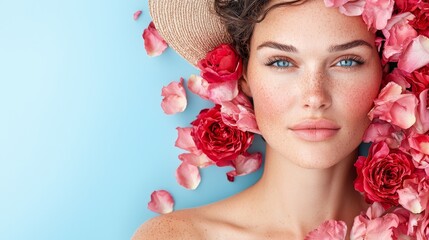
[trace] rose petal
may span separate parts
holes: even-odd
[[[145,50],[149,56],[158,56],[162,54],[166,49],[168,46],[164,39],[162,38],[156,29],[154,24],[152,21],[144,31],[142,36],[144,41]]]
[[[222,102],[229,101],[233,100],[238,94],[238,81],[236,80],[231,80],[233,81],[229,81],[220,83],[210,83],[208,86],[208,98],[212,101],[217,104],[221,104]]]
[[[176,171],[176,179],[179,184],[184,187],[188,189],[192,190],[197,188],[201,180],[201,178],[198,167],[192,165],[185,162],[182,162]]]
[[[375,105],[369,114],[370,119],[378,118],[385,121],[389,122],[403,129],[408,129],[415,123],[416,119],[416,108],[418,101],[414,94],[408,93],[402,93],[403,90],[401,86],[394,82],[389,82],[381,91],[377,99],[374,100]]]
[[[143,11],[139,10],[137,11],[133,14],[133,18],[135,21],[138,20],[138,19],[140,16],[142,12]]]
[[[424,209],[422,205],[420,200],[419,195],[414,189],[410,187],[406,187],[406,188],[398,190],[399,200],[399,204],[400,204],[406,209],[416,214],[421,213]]]
[[[239,92],[239,93],[232,101],[224,102],[222,104],[221,110],[222,118],[225,123],[230,126],[236,127],[243,131],[247,131],[255,133],[260,134],[256,121],[256,119],[253,108],[252,104],[248,98],[243,92]]]
[[[195,94],[206,100],[210,99],[209,98],[208,87],[208,82],[204,79],[201,77],[197,75],[191,75],[189,79],[188,78],[188,83],[187,85],[189,90]]]
[[[358,16],[362,15],[366,1],[367,0],[359,0],[357,1],[350,1],[343,5],[339,7],[339,11],[343,14],[347,16]]]
[[[392,239],[393,231],[399,224],[399,219],[397,215],[393,213],[384,214],[384,209],[382,205],[376,202],[368,208],[366,213],[355,217],[353,226],[351,230],[350,237],[351,240],[376,239]]]
[[[179,112],[183,112],[186,108],[187,104],[186,92],[183,86],[184,79],[182,78],[181,77],[180,82],[172,82],[167,86],[162,88],[162,93],[160,94],[164,97],[162,101],[161,106],[163,110],[166,114],[175,114]]]
[[[425,134],[429,129],[429,110],[427,106],[428,93],[429,89],[426,89],[419,94],[419,103],[418,107],[416,124],[414,126],[417,132],[421,134]]]
[[[374,28],[378,30],[382,29],[387,25],[387,21],[391,18],[393,10],[394,4],[394,0],[372,0],[370,1],[366,1],[362,15],[362,17],[364,21],[370,28]]]
[[[201,152],[196,146],[194,141],[191,135],[192,127],[183,128],[177,127],[178,134],[178,138],[176,139],[175,146],[184,150],[186,150],[192,153],[199,155]]]
[[[235,168],[235,170],[230,171],[227,173],[227,177],[230,182],[234,181],[235,176],[241,176],[246,175],[253,172],[257,170],[261,167],[262,161],[262,154],[260,153],[253,153],[255,154],[247,155],[242,155],[238,156],[235,160],[232,161],[232,163]]]
[[[341,221],[332,220],[328,220],[328,221],[323,222],[319,227],[307,234],[307,235],[304,240],[341,240],[345,239],[347,232],[347,227],[345,222]]]
[[[154,212],[158,213],[163,214],[169,213],[173,211],[174,201],[171,195],[168,191],[162,190],[158,190],[151,193],[151,200],[148,204],[148,209],[149,209]]]
[[[415,70],[428,64],[429,64],[429,39],[425,36],[421,35],[415,38],[414,38],[400,58],[398,62],[398,68],[405,71],[410,73]]]
[[[190,164],[200,168],[202,168],[215,164],[215,162],[214,162],[203,153],[199,154],[199,155],[191,153],[183,153],[178,156],[180,160],[188,164]]]

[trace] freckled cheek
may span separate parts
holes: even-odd
[[[277,128],[273,125],[277,125],[274,123],[281,121],[281,116],[286,114],[287,110],[288,99],[287,94],[279,92],[278,90],[272,89],[268,89],[263,87],[259,87],[253,95],[253,99],[254,103],[255,113],[258,125],[262,128],[272,127]]]
[[[344,101],[346,109],[345,112],[348,113],[348,117],[351,122],[355,122],[357,124],[361,126],[359,127],[357,126],[356,130],[358,129],[362,130],[366,130],[370,122],[368,115],[369,111],[373,108],[373,101],[377,95],[378,89],[374,88],[373,90],[367,87],[356,87],[354,91],[349,91],[348,96]]]

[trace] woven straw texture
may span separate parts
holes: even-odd
[[[223,25],[213,9],[213,0],[149,0],[150,14],[158,31],[168,44],[172,48],[188,61],[195,66],[200,59],[204,58],[207,52],[222,43],[230,43],[231,39]]]

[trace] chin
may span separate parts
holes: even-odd
[[[352,165],[356,160],[357,156],[357,149],[349,154],[342,155],[340,154],[335,154],[335,156],[331,154],[326,154],[322,153],[306,156],[302,156],[301,160],[295,164],[301,167],[307,169],[328,169],[333,167],[336,166],[344,164]]]

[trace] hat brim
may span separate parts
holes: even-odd
[[[230,43],[231,39],[226,30],[219,17],[214,11],[213,0],[149,0],[149,8],[152,19],[158,31],[168,44],[172,48],[190,63],[196,66],[199,60],[205,57],[206,53],[222,43]]]

